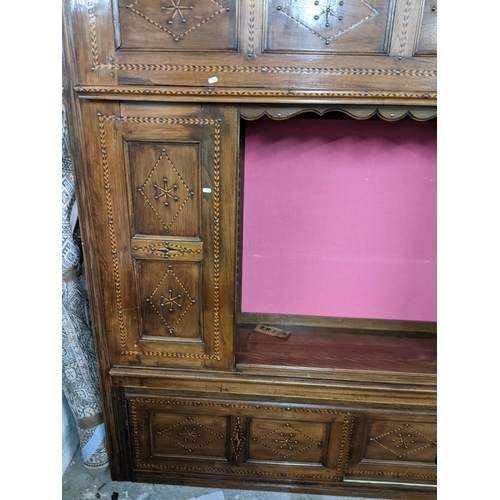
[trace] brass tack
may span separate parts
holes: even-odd
[[[142,188],[140,188],[136,189],[140,192],[142,191]]]
[[[319,5],[319,1],[317,0],[314,2],[314,5],[317,5],[315,6]]]
[[[219,184],[215,184],[215,186],[213,187],[218,188],[219,186]]]
[[[432,6],[431,9],[431,11],[436,11],[437,9],[437,7],[436,6]]]
[[[151,250],[154,251],[155,251],[155,247],[151,247]]]
[[[226,11],[229,12],[230,10],[229,6],[228,8],[227,6]]]
[[[168,268],[171,269],[172,269],[172,265],[169,265]]]
[[[111,253],[114,255],[117,253],[116,250],[112,250]]]
[[[252,57],[253,53],[252,52],[248,52],[247,56],[250,57]]]
[[[113,61],[114,60],[113,56],[109,56],[109,61]]]
[[[400,75],[400,70],[396,70],[395,74],[396,72],[396,75]]]
[[[315,20],[318,20],[319,18],[318,14],[317,16],[316,14],[314,17]]]
[[[138,248],[136,245],[134,248],[133,246],[133,250],[138,250]]]
[[[341,1],[339,3],[340,6],[344,5],[344,3],[345,2]]]
[[[109,185],[106,185],[104,186],[107,191],[109,189]]]
[[[178,42],[179,40],[178,36],[177,38],[176,36],[174,39],[175,42]]]
[[[162,10],[166,10],[166,7],[164,6],[161,7]]]
[[[192,10],[193,10],[193,6],[189,6],[189,9]]]
[[[390,117],[394,117],[396,115],[394,113],[390,113]]]
[[[194,303],[196,302],[195,299],[192,299],[191,302]]]
[[[197,253],[201,253],[201,249],[200,251],[198,248]]]
[[[186,19],[182,19],[182,23],[186,23]]]
[[[150,298],[146,298],[146,302],[150,302]]]
[[[277,6],[277,10],[280,11],[282,10],[282,6]]]
[[[325,26],[326,27],[330,27],[330,23],[326,23]]]
[[[402,56],[398,56],[398,60],[402,60],[404,58]]]
[[[102,153],[105,154],[106,154],[106,149],[102,149]]]
[[[426,98],[430,98],[430,95],[428,94],[423,94],[423,96],[421,97]]]
[[[339,16],[338,18],[340,22],[341,21],[343,20],[343,16]]]
[[[145,93],[150,93],[151,91],[149,89],[145,89]]]
[[[329,39],[328,41],[327,39],[325,42],[326,45],[329,45],[330,43]]]

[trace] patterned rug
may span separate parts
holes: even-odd
[[[74,186],[65,109],[63,105],[62,116],[62,379],[63,391],[76,422],[84,466],[92,473],[101,474],[109,466],[96,361],[88,304],[88,297],[80,244]]]

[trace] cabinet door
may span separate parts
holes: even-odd
[[[99,269],[91,269],[91,279],[102,280],[104,300],[100,311],[106,319],[106,337],[114,363],[161,366],[178,364],[227,368],[232,360],[234,248],[234,207],[236,142],[231,134],[237,133],[232,120],[236,115],[228,109],[181,105],[84,103],[85,121],[91,138],[88,147],[90,162],[86,190],[91,199],[94,234],[86,240],[99,255]]]

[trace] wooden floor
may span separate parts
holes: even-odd
[[[374,335],[328,332],[316,332],[312,334],[296,331],[286,340],[279,339],[253,331],[251,327],[244,326],[239,328],[236,338],[236,365],[285,366],[336,370],[366,370],[380,372],[391,372],[437,374],[437,343],[435,338],[413,338],[382,335]]]

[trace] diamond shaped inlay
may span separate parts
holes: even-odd
[[[336,38],[344,34],[349,32],[380,13],[381,12],[365,0],[288,0],[288,1],[276,7],[279,12],[287,17],[319,38],[327,45]]]
[[[157,431],[157,434],[162,436],[179,446],[185,449],[190,453],[211,443],[220,439],[223,439],[223,436],[201,424],[191,417],[187,417],[187,418],[161,431]]]
[[[407,455],[427,448],[431,446],[436,446],[437,442],[425,436],[414,429],[409,424],[405,424],[392,431],[370,439],[370,440],[401,459]]]
[[[254,441],[257,442],[285,459],[316,446],[320,446],[322,443],[315,440],[305,434],[288,423],[285,424],[285,425],[258,438],[254,438]]]
[[[190,189],[167,154],[166,149],[163,149],[147,178],[143,184],[138,190],[144,198],[148,205],[165,228],[166,232],[169,232],[171,227],[187,203],[194,194]]]
[[[186,35],[222,13],[231,11],[216,0],[166,0],[164,4],[160,6],[146,3],[141,3],[140,0],[136,0],[125,7],[138,16],[147,21],[157,28],[169,34],[175,42],[181,41]]]
[[[146,302],[154,309],[168,329],[171,335],[174,331],[195,301],[190,294],[171,266],[170,266],[151,294],[146,298]]]

